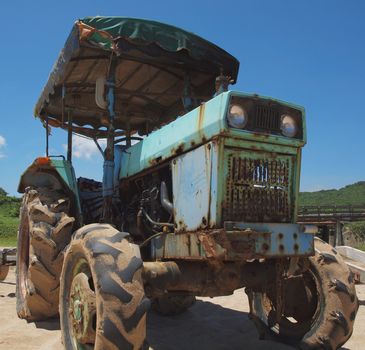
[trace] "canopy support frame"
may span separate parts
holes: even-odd
[[[118,60],[112,52],[110,58],[110,62],[106,84],[107,86],[107,108],[108,120],[107,143],[104,153],[103,178],[103,205],[101,221],[107,223],[112,223],[113,219],[113,206],[114,184],[114,170],[115,166],[114,155],[114,147],[115,129],[114,125],[115,113],[115,77]]]

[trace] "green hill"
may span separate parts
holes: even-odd
[[[344,187],[337,190],[336,189],[326,190],[322,190],[314,192],[301,192],[299,196],[299,206],[312,205],[318,206],[321,205],[365,205],[365,181],[361,181]]]
[[[312,206],[329,205],[365,205],[365,181],[361,181],[344,187],[339,189],[324,190],[313,192],[302,192],[299,196],[299,205],[302,206],[308,205]],[[359,243],[354,247],[360,249],[365,250],[365,243],[360,243],[365,241],[365,222],[354,222],[346,224],[346,226],[353,234]]]
[[[19,222],[19,210],[21,202],[21,198],[12,197],[8,196],[6,192],[0,187],[0,246],[12,246],[16,245],[16,240],[17,230]]]

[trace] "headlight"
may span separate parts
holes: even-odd
[[[297,124],[294,118],[288,115],[282,115],[281,118],[281,130],[283,135],[289,137],[294,137],[297,133],[298,129]]]
[[[245,127],[247,123],[248,118],[247,117],[247,113],[244,108],[238,105],[234,104],[233,104],[231,105],[230,105],[227,117],[228,122],[229,126],[233,127],[234,128],[239,128],[241,129]]]

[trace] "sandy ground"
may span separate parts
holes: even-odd
[[[182,315],[173,317],[164,317],[151,313],[148,317],[148,340],[153,350],[167,350],[171,349],[178,350],[229,350],[235,349],[256,350],[284,350],[293,348],[276,343],[259,340],[255,329],[248,317],[248,305],[247,298],[243,290],[237,290],[232,296],[211,298],[199,298],[198,302],[187,312]],[[59,350],[63,349],[60,339],[60,331],[58,321],[30,323],[17,318],[15,307],[15,277],[14,268],[12,268],[6,280],[0,283],[0,350],[6,350],[14,349],[21,350],[31,350],[35,349],[48,350]],[[360,308],[356,321],[353,336],[342,349],[360,350],[365,348],[365,285],[361,285],[356,287],[360,303]]]

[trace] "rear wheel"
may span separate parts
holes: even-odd
[[[58,315],[59,287],[59,281],[63,260],[63,250],[70,240],[74,222],[74,218],[68,216],[69,206],[69,201],[63,192],[40,189],[28,189],[23,198],[20,214],[20,222],[17,246],[17,262],[16,285],[17,309],[18,316],[29,321],[41,320]]]
[[[60,303],[60,313],[63,343],[67,350],[90,349],[106,350],[113,349],[141,349],[145,347],[146,327],[146,314],[151,302],[145,296],[142,278],[142,263],[138,247],[128,241],[129,234],[118,231],[108,224],[89,224],[78,230],[66,252],[61,278]]]
[[[171,295],[167,295],[154,299],[152,303],[152,309],[158,313],[162,315],[171,316],[180,314],[184,312],[194,304],[197,299],[193,296],[189,296]]]
[[[302,274],[286,279],[284,283],[285,299],[283,303],[282,315],[279,322],[277,322],[276,302],[275,292],[257,293],[248,291],[250,303],[250,315],[256,326],[262,339],[271,339],[294,345],[302,349],[338,349],[348,340],[352,333],[354,322],[358,307],[358,303],[352,274],[342,259],[332,247],[316,237],[315,242],[315,256],[309,258],[309,268]]]

